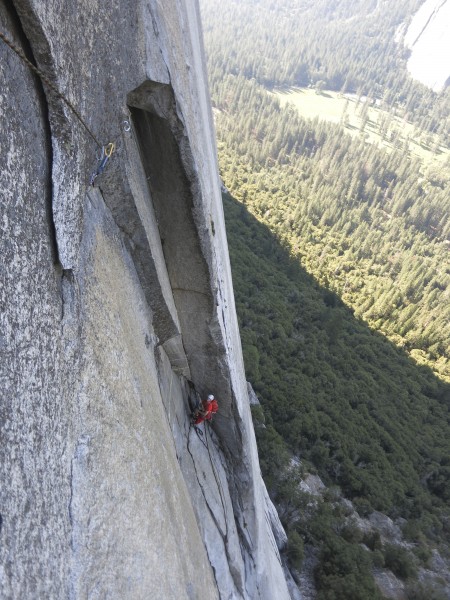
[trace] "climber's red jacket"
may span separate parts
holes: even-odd
[[[213,415],[218,411],[218,402],[214,399],[210,401],[207,400],[203,401],[203,412],[206,414],[199,414],[194,422],[196,425],[206,420],[211,420]]]

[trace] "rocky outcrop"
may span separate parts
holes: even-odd
[[[383,570],[376,570],[373,575],[377,586],[384,598],[395,600],[407,600],[404,583],[390,571],[385,569]]]
[[[404,40],[405,45],[412,50],[407,66],[411,75],[435,91],[440,91],[447,85],[450,78],[450,67],[448,59],[450,52],[450,38],[449,34],[450,14],[450,0],[426,0],[415,15],[406,33]]]
[[[197,4],[180,0],[133,2],[125,7],[117,3],[17,0],[0,6],[0,29],[43,74],[40,78],[0,40],[2,130],[0,134],[0,183],[2,191],[1,381],[0,462],[0,597],[5,598],[261,599],[290,598],[271,524],[276,524],[278,541],[282,536],[261,478],[250,412],[234,303]],[[190,428],[191,379],[201,396],[212,391],[220,400],[220,411],[212,427]],[[92,188],[88,181],[97,164],[98,145],[115,142],[116,150]],[[66,100],[54,94],[47,82],[56,87]],[[78,110],[82,123],[67,103]]]

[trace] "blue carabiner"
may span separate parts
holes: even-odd
[[[90,181],[90,185],[93,186],[96,178],[101,174],[102,174],[106,166],[108,161],[114,152],[115,150],[115,146],[114,142],[110,142],[107,146],[102,147],[101,155],[99,159],[99,163],[97,168],[95,172],[91,176]]]

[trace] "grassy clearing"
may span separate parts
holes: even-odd
[[[438,167],[450,160],[450,149],[439,144],[437,138],[427,134],[420,134],[414,126],[397,116],[389,113],[376,106],[365,107],[364,101],[359,101],[355,95],[347,94],[343,95],[332,91],[324,91],[317,93],[314,89],[304,88],[290,88],[272,92],[280,101],[283,106],[290,104],[296,108],[303,117],[313,119],[317,117],[321,119],[341,125],[352,136],[363,135],[368,142],[382,146],[389,150],[395,147],[402,149],[418,157],[426,163]],[[366,111],[367,118],[363,119]]]

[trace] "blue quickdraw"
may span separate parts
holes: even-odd
[[[91,175],[90,181],[90,185],[93,186],[96,178],[103,172],[106,167],[108,161],[111,157],[115,150],[115,142],[111,142],[105,146],[103,146],[96,171]]]

